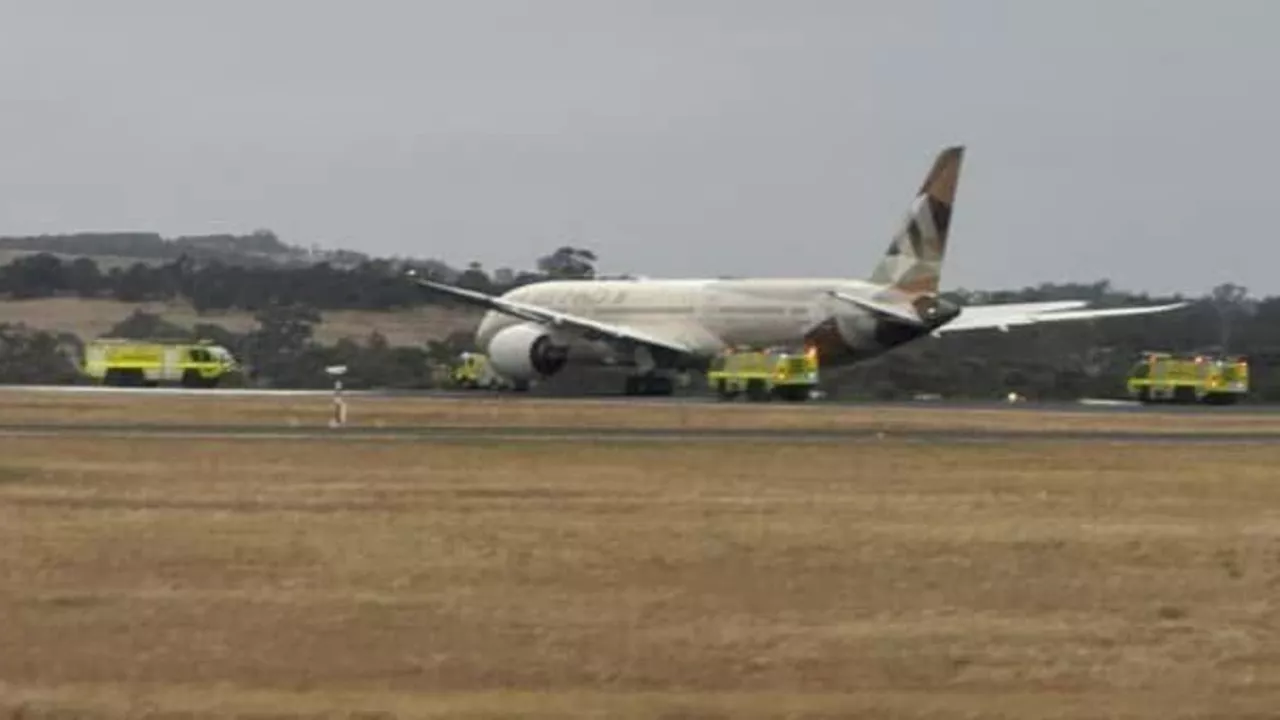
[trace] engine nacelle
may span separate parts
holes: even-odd
[[[549,377],[562,370],[568,359],[568,346],[556,343],[545,329],[535,324],[528,323],[506,327],[497,332],[489,342],[488,353],[490,364],[501,374],[510,378],[523,380],[538,377]]]

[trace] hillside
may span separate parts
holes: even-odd
[[[139,263],[150,266],[156,266],[164,264],[167,260],[160,258],[143,258],[127,256],[104,254],[83,254],[49,253],[43,251],[0,249],[0,266],[8,265],[16,260],[42,254],[52,255],[64,263],[70,263],[79,258],[86,258],[93,261],[101,271],[105,272],[116,269],[124,270],[135,264]]]
[[[252,313],[241,311],[198,313],[188,303],[180,301],[131,303],[104,299],[64,298],[0,301],[0,323],[23,323],[30,327],[51,332],[70,332],[85,340],[100,336],[136,310],[159,314],[166,321],[189,328],[202,323],[216,324],[236,333],[251,331],[257,326]],[[321,312],[322,321],[315,329],[316,340],[324,344],[331,344],[343,338],[362,340],[375,331],[384,335],[392,346],[420,346],[430,339],[442,340],[452,333],[472,330],[479,318],[478,313],[436,306],[423,306],[412,309],[391,311],[342,310]]]
[[[88,232],[54,235],[0,237],[0,255],[6,263],[17,257],[38,253],[49,253],[67,261],[80,257],[94,260],[100,267],[125,266],[138,262],[153,264],[171,261],[183,256],[203,260],[215,260],[235,264],[261,266],[305,266],[320,262],[327,262],[340,266],[351,266],[370,259],[366,254],[347,250],[326,251],[315,248],[305,248],[284,243],[271,230],[259,230],[247,235],[218,234],[166,238],[152,232]]]

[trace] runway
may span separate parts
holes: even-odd
[[[875,400],[835,398],[795,403],[773,402],[772,406],[820,411],[825,408],[926,408],[1002,410],[1011,412],[1044,411],[1062,411],[1100,413],[1139,413],[1280,414],[1280,403],[1248,403],[1230,406],[1186,405],[1143,405],[1135,401],[1095,398],[1075,400],[1030,401],[1011,403],[1002,399],[982,400],[968,399],[946,400]],[[382,389],[343,389],[343,397],[350,399],[367,398],[478,399],[517,402],[533,401],[643,405],[667,405],[676,404],[757,406],[743,401],[727,403],[710,396],[694,395],[678,395],[667,397],[627,397],[619,395],[580,395],[525,393],[496,393],[480,391],[430,389],[416,390]],[[0,393],[45,393],[55,395],[108,395],[166,397],[305,397],[328,398],[333,396],[333,389],[283,389],[237,388],[202,389],[184,388],[136,388],[81,385],[0,385]]]
[[[1280,431],[1230,434],[1196,434],[1187,432],[1067,430],[974,430],[958,428],[846,429],[783,428],[720,429],[698,428],[612,428],[492,426],[474,427],[452,426],[350,426],[337,428],[323,426],[120,424],[47,423],[28,425],[0,424],[0,438],[69,437],[98,438],[156,438],[202,440],[412,441],[421,443],[508,442],[636,443],[773,443],[790,445],[856,442],[913,442],[933,444],[966,443],[1088,442],[1237,445],[1280,444]]]
[[[1110,401],[1049,402],[949,401],[814,401],[803,403],[726,403],[707,397],[632,398],[613,396],[557,396],[437,390],[405,391],[344,391],[349,421],[345,427],[329,428],[332,390],[121,388],[90,386],[0,386],[0,396],[16,402],[0,429],[0,437],[161,438],[177,440],[238,440],[403,441],[422,443],[727,443],[815,444],[899,441],[931,444],[1064,442],[1248,444],[1280,442],[1280,406],[1152,406]],[[1226,424],[1214,424],[1215,414]]]

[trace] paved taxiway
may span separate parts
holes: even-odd
[[[0,437],[68,437],[161,438],[212,440],[287,440],[457,442],[673,442],[770,443],[796,444],[875,441],[901,441],[939,443],[1085,441],[1121,443],[1190,443],[1223,445],[1256,444],[1280,444],[1280,431],[1224,435],[1150,431],[1032,430],[973,430],[956,428],[922,429],[814,429],[794,428],[772,429],[517,427],[408,426],[404,427],[350,425],[339,429],[322,426],[223,425],[42,424],[0,424]]]
[[[823,443],[864,441],[979,442],[1087,441],[1234,444],[1280,443],[1280,429],[1226,434],[1136,430],[1040,429],[890,428],[754,428],[750,429],[505,426],[361,425],[358,421],[337,430],[326,425],[272,425],[69,423],[0,423],[0,437],[156,437],[194,439],[241,439],[394,440],[424,442],[530,442],[534,441],[621,442]],[[773,406],[801,412],[835,411],[855,406],[869,410],[903,408],[1021,412],[1102,413],[1280,413],[1280,405],[1200,406],[1148,406],[1120,401],[1039,402],[963,401],[855,401],[821,400],[801,404],[777,403]],[[725,405],[716,399],[699,396],[656,398],[515,394],[432,390],[412,391],[344,390],[348,403],[357,408],[361,399],[372,401],[420,397],[424,400],[470,398],[508,402],[543,401],[598,405]],[[90,386],[0,386],[0,392],[66,394],[121,394],[161,398],[177,396],[236,397],[313,397],[328,400],[333,390],[126,388]],[[759,406],[741,402],[731,404],[746,413]]]
[[[1017,411],[1064,411],[1097,413],[1140,412],[1145,413],[1280,414],[1280,404],[1252,403],[1230,406],[1186,405],[1143,405],[1133,401],[1102,399],[1083,399],[1075,401],[1042,401],[1010,403],[1003,400],[908,400],[888,401],[832,398],[799,403],[772,403],[777,406],[818,411],[853,406],[871,409],[913,407],[918,408],[973,409]],[[529,393],[496,393],[474,391],[427,389],[423,390],[343,390],[343,396],[349,400],[363,398],[483,399],[515,402],[532,401],[620,404],[658,404],[727,405],[713,397],[700,395],[679,395],[668,397],[626,397],[612,394],[580,395]],[[235,397],[332,397],[333,389],[272,389],[238,388],[203,389],[171,388],[131,388],[77,385],[0,385],[0,392],[67,394],[112,394],[160,397],[175,396]],[[739,401],[728,405],[750,407],[755,404]]]

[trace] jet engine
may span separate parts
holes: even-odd
[[[961,314],[961,308],[953,303],[935,295],[920,295],[912,304],[917,314],[925,324],[931,327],[937,327],[942,325]]]
[[[514,379],[529,379],[535,377],[548,377],[562,370],[568,359],[568,347],[555,341],[545,329],[535,324],[528,323],[506,327],[497,332],[489,342],[488,355],[492,365],[499,373]]]

